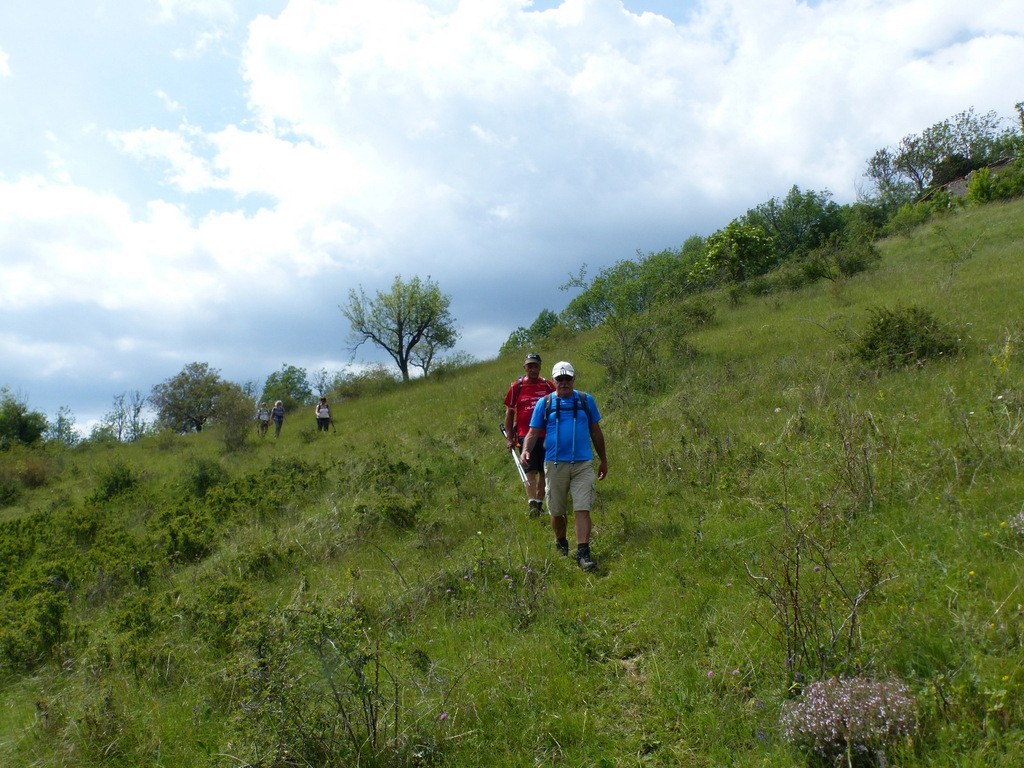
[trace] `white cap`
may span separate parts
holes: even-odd
[[[575,378],[575,371],[571,363],[564,361],[560,361],[554,365],[552,372],[552,378],[556,379],[560,376],[569,376]]]

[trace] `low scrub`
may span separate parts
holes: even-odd
[[[959,350],[959,340],[928,310],[915,306],[897,309],[879,308],[870,310],[871,319],[866,330],[853,342],[852,349],[855,358],[868,365],[894,370],[957,354]]]

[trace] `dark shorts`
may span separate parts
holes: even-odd
[[[540,438],[535,444],[531,454],[530,459],[524,469],[528,472],[542,472],[544,469],[545,447],[544,438]]]

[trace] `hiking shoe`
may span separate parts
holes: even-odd
[[[589,552],[577,553],[577,561],[580,568],[585,571],[592,571],[596,569],[596,563],[592,558]]]
[[[529,502],[529,515],[532,517],[538,517],[542,515],[543,511],[543,502],[532,498]]]
[[[568,556],[569,546],[567,540],[556,540],[556,548],[559,553],[563,556]]]

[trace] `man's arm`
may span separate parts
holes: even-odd
[[[506,412],[504,420],[504,429],[507,440],[507,449],[512,450],[515,444],[516,435],[513,431],[513,426],[515,418],[515,409],[506,406]]]
[[[523,444],[523,449],[521,455],[521,461],[524,465],[528,463],[531,451],[535,444],[541,431],[540,428],[531,427],[524,439]]]
[[[605,442],[602,430],[598,422],[592,422],[589,427],[591,439],[595,450],[599,458],[598,480],[602,480],[607,475],[608,469]]]

